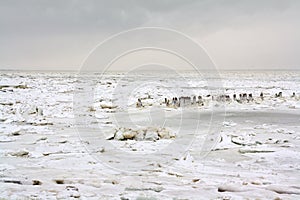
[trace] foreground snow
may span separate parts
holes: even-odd
[[[299,99],[289,97],[293,91],[299,96],[299,92],[296,87],[300,80],[292,73],[273,74],[267,77],[264,73],[244,73],[233,72],[224,75],[224,86],[229,94],[244,92],[252,92],[256,98],[262,90],[266,95],[266,99],[262,102],[238,104],[233,102],[225,104],[225,110],[219,110],[213,114],[223,120],[217,124],[211,124],[211,109],[217,104],[213,102],[200,108],[194,107],[182,109],[167,108],[161,104],[165,95],[169,98],[173,94],[163,87],[146,86],[132,94],[122,106],[115,107],[118,95],[113,94],[113,88],[131,81],[132,77],[126,77],[124,83],[116,82],[123,74],[111,74],[100,80],[95,75],[86,79],[91,86],[95,86],[94,102],[85,107],[85,102],[80,106],[74,108],[73,92],[79,80],[69,73],[2,73],[0,85],[5,86],[0,89],[1,96],[0,115],[0,197],[11,199],[35,198],[40,199],[74,198],[89,199],[248,199],[300,199],[299,173],[300,167],[300,120]],[[147,127],[152,127],[152,138],[131,139],[128,129],[122,128],[128,138],[116,139],[116,130],[125,126],[129,123],[137,124],[135,134]],[[207,91],[194,74],[188,74],[189,80],[194,87],[181,89],[179,95],[198,93],[205,95]],[[203,157],[203,147],[210,127],[217,127],[216,143],[208,154]],[[178,143],[172,152],[164,149],[180,139],[194,142],[189,146],[184,146]],[[166,127],[167,133],[173,137],[158,137],[158,129],[153,131],[153,127]],[[145,108],[135,108],[135,100],[140,97],[145,104]],[[271,98],[273,93],[283,90],[284,98],[280,99]],[[157,79],[166,84],[169,80],[160,75]],[[183,87],[178,79],[172,86],[179,88]],[[120,158],[116,152],[125,155],[134,155],[124,159]],[[162,159],[151,159],[159,154]],[[180,149],[184,149],[183,154],[177,154]],[[72,109],[81,110],[77,114]],[[153,75],[147,79],[153,81]],[[135,170],[131,170],[133,165]]]

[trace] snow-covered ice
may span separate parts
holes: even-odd
[[[219,102],[209,96],[215,92],[206,75],[199,76],[193,72],[184,72],[184,76],[159,72],[147,72],[136,74],[131,74],[112,72],[104,75],[95,73],[78,74],[69,72],[22,72],[2,71],[0,77],[0,198],[9,199],[168,199],[300,199],[300,90],[300,71],[269,71],[247,72],[233,71],[221,72],[222,92],[230,97],[231,101]],[[203,96],[203,105],[196,104],[184,107],[168,106],[164,105],[164,98],[199,95]],[[238,94],[253,93],[253,100],[240,102],[232,100],[234,94]],[[138,97],[142,102],[144,107],[135,107]],[[282,92],[282,97],[274,97],[278,92]],[[264,95],[263,101],[260,96],[262,91]]]

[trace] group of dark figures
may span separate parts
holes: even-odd
[[[190,105],[195,105],[204,106],[204,99],[202,96],[198,96],[198,98],[195,96],[191,97],[187,96],[183,96],[178,98],[173,96],[172,100],[167,98],[164,99],[164,104],[169,107],[178,107]],[[235,94],[233,94],[233,101],[240,103],[248,102],[252,102],[254,99],[252,93],[246,94],[248,93],[243,93],[238,96]],[[206,98],[211,98],[211,100],[215,100],[219,102],[231,102],[232,100],[230,96],[231,95],[221,95],[217,96],[207,95]],[[143,107],[143,105],[141,99],[138,99],[137,104],[136,102],[136,107]],[[280,92],[275,94],[275,97],[278,98],[282,97],[282,92]],[[262,91],[259,96],[260,100],[264,100],[264,95]],[[296,97],[295,91],[291,97]]]

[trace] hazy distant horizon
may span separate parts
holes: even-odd
[[[1,69],[0,67],[0,72],[42,72],[78,72],[81,70],[68,70],[50,69]],[[285,69],[281,68],[273,69],[266,68],[266,69],[261,68],[257,69],[247,69],[243,68],[235,69],[216,69],[216,70],[221,72],[232,71],[250,71],[248,72],[263,71],[300,71],[300,66],[299,68],[291,69]],[[107,72],[128,72],[127,68],[123,70],[107,70]],[[148,69],[150,70],[138,70],[141,71],[146,71],[144,72],[151,71],[171,71],[169,70],[154,70]],[[99,70],[92,70],[90,71],[80,71],[83,72],[92,72],[98,73],[103,71]],[[184,71],[189,72],[194,70],[189,70],[179,69],[175,71]],[[208,70],[204,69],[200,71],[216,71],[214,70]]]

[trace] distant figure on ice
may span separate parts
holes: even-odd
[[[225,100],[228,102],[232,101],[231,100],[230,95],[225,95]]]
[[[262,100],[264,100],[264,96],[262,91],[260,94],[261,101]]]
[[[198,105],[203,106],[204,106],[204,102],[203,101],[202,96],[198,96]]]
[[[40,108],[36,107],[36,112],[37,116],[43,116],[43,110]]]
[[[248,102],[251,101],[253,101],[253,97],[251,92],[249,95],[248,93]]]
[[[175,104],[177,104],[178,100],[177,96],[176,98],[175,96]]]
[[[167,108],[168,107],[170,106],[170,102],[169,99],[167,99],[166,104]]]
[[[296,95],[294,91],[291,97],[294,97],[292,98],[296,97]]]
[[[239,97],[241,101],[242,98],[242,94],[240,92]]]
[[[136,102],[136,107],[139,108],[143,106],[141,100],[142,99],[138,99],[137,104]]]
[[[277,96],[278,97],[282,97],[282,92],[279,92]]]
[[[275,97],[278,98],[278,97],[282,97],[282,92],[277,93],[279,94],[275,93]]]
[[[175,97],[173,97],[172,100],[172,105],[175,106],[176,102]]]
[[[246,101],[247,99],[247,93],[243,93],[242,97],[243,101]]]
[[[191,104],[193,105],[196,104],[196,96],[193,96],[193,99]]]

